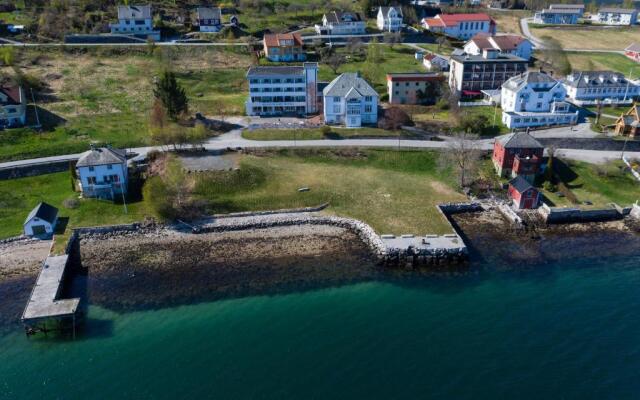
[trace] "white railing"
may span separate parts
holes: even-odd
[[[624,156],[623,155],[622,159],[625,164],[629,167],[633,176],[639,181],[640,181],[640,172],[636,171],[633,167],[629,160]]]

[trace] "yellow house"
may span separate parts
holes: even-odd
[[[25,124],[26,116],[26,100],[24,90],[19,86],[3,85],[5,86],[0,86],[0,128],[22,126]]]

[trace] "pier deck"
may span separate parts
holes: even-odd
[[[27,304],[22,317],[23,323],[28,324],[35,321],[53,318],[59,318],[75,316],[80,300],[79,298],[67,299],[58,299],[62,286],[68,259],[68,255],[47,257],[38,276],[36,283],[32,290],[30,298]]]
[[[466,246],[462,239],[457,235],[453,234],[443,235],[444,236],[432,235],[420,236],[406,235],[394,237],[383,235],[381,238],[384,244],[390,249],[405,250],[411,248],[417,251],[448,251],[452,250],[461,251],[466,251]]]

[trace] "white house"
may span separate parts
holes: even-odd
[[[126,6],[122,5],[118,7],[118,23],[110,24],[111,34],[130,35],[145,38],[149,37],[155,40],[160,40],[160,32],[153,29],[152,12],[151,5],[141,5]]]
[[[355,12],[345,12],[333,11],[323,15],[322,25],[315,25],[316,32],[321,35],[338,35],[361,34],[366,34],[366,23],[359,13]]]
[[[343,124],[347,127],[359,127],[364,124],[373,124],[377,123],[378,111],[378,102],[379,94],[357,73],[343,73],[332,81],[323,91],[324,113],[324,120],[326,124]]]
[[[221,15],[221,9],[218,7],[197,7],[197,19],[200,32],[219,32],[222,26]]]
[[[623,74],[610,71],[583,71],[581,72],[573,72],[564,79],[563,84],[566,90],[568,98],[577,105],[593,105],[598,103],[605,104],[628,104],[632,102],[635,97],[640,96],[640,86],[633,82],[625,78]]]
[[[493,49],[497,50],[502,54],[511,54],[527,60],[531,59],[532,51],[532,45],[529,40],[521,36],[513,34],[502,34],[500,33],[493,35],[486,33],[479,33],[474,36],[465,44],[463,49],[466,54],[477,55],[481,55],[485,49]]]
[[[432,18],[424,18],[421,23],[424,28],[433,32],[442,34],[459,39],[468,39],[481,32],[491,34],[495,34],[496,30],[496,26],[495,22],[489,15],[482,13],[474,13],[470,14],[439,14]]]
[[[542,72],[534,72],[530,71],[511,78],[502,85],[501,95],[502,121],[509,129],[542,126],[576,124],[578,116],[578,111],[572,112],[569,104],[564,101],[566,92],[561,82]]]
[[[637,23],[638,11],[635,9],[609,8],[602,8],[598,10],[598,13],[592,16],[591,21],[599,24],[612,25],[634,25]]]
[[[377,15],[377,28],[383,31],[394,32],[399,32],[402,28],[403,20],[403,16],[401,7],[379,7]]]
[[[105,198],[115,200],[116,195],[126,194],[128,181],[128,172],[126,156],[126,151],[104,147],[100,148],[92,147],[90,150],[82,154],[76,165],[76,171],[79,181],[83,197],[92,197]]]
[[[246,103],[246,114],[250,116],[265,116],[291,114],[303,115],[319,113],[317,83],[318,63],[305,63],[301,66],[261,66],[251,67],[246,74],[249,85],[249,97]]]
[[[583,16],[585,8],[584,4],[552,4],[547,8],[535,13],[534,18],[534,23],[539,24],[577,24],[579,18]]]
[[[27,236],[49,236],[53,234],[58,220],[58,209],[44,202],[40,202],[28,215],[23,225],[24,234]]]
[[[449,62],[450,61],[434,53],[424,54],[423,60],[423,64],[428,70],[433,71],[449,71]]]
[[[0,129],[7,127],[15,127],[24,125],[26,120],[26,100],[24,90],[19,85],[5,85],[0,87]]]

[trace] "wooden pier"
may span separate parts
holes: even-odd
[[[80,302],[80,298],[64,299],[59,298],[64,282],[68,261],[68,255],[50,256],[44,262],[22,316],[22,321],[28,336],[38,332],[42,332],[46,333],[51,330],[47,324],[54,321],[60,325],[63,321],[71,320],[72,324],[73,336],[75,339],[76,319],[76,314]]]

